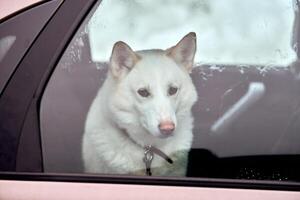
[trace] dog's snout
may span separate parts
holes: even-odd
[[[164,135],[169,135],[173,132],[175,128],[175,124],[171,121],[164,121],[159,124],[159,128],[160,132]]]

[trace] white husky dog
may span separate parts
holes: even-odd
[[[194,57],[196,50],[196,33],[189,33],[176,45],[166,50],[146,50],[134,52],[128,45],[121,41],[116,43],[113,48],[107,77],[91,106],[87,116],[83,138],[82,151],[85,172],[98,173],[164,175],[171,175],[184,176],[186,172],[188,152],[191,147],[193,136],[192,132],[193,124],[193,118],[190,109],[197,99],[197,94],[189,74],[192,70]]]

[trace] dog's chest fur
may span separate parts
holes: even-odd
[[[84,146],[83,151],[83,156],[86,172],[95,173],[119,174],[123,174],[146,175],[146,166],[143,160],[145,151],[143,147],[134,143],[128,136],[129,135],[123,133],[123,130],[113,127],[108,123],[98,123],[94,130],[86,133],[83,139]],[[164,176],[184,176],[186,172],[187,158],[188,150],[183,150],[186,148],[180,145],[186,141],[180,141],[181,139],[172,138],[167,145],[158,148],[170,157],[173,161],[172,165],[159,156],[155,154],[151,166],[152,175],[157,176],[163,175]],[[188,144],[192,138],[187,136],[185,139]],[[103,122],[107,116],[98,116],[98,119],[104,118]]]

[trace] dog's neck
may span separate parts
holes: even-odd
[[[151,164],[155,154],[161,157],[166,161],[171,164],[173,163],[173,160],[162,151],[151,144],[150,144],[143,146],[139,144],[132,138],[130,136],[126,130],[124,129],[122,129],[123,132],[126,137],[135,145],[144,150],[144,155],[143,159],[142,159],[145,164],[146,171],[146,175],[150,176],[152,175],[151,168]]]
[[[126,129],[119,129],[122,131],[123,135],[125,135],[127,139],[131,141],[131,143],[132,143],[140,148],[144,149],[144,146],[135,141],[129,134]],[[144,145],[147,146],[149,145]]]

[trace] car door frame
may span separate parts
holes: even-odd
[[[0,125],[4,127],[8,124],[11,125],[6,131],[8,141],[13,139],[13,142],[6,143],[8,149],[14,152],[12,157],[9,157],[10,162],[7,164],[5,172],[0,172],[0,179],[7,180],[34,181],[55,181],[85,183],[102,183],[152,185],[202,187],[255,189],[289,191],[300,191],[300,184],[296,183],[286,182],[256,181],[194,178],[163,177],[144,177],[103,175],[47,174],[43,174],[43,160],[39,120],[39,114],[40,100],[48,81],[58,62],[77,30],[97,1],[95,0],[65,0],[36,40],[20,63],[17,69],[5,89],[0,99],[0,112],[2,117],[0,119]]]
[[[58,61],[67,46],[78,28],[85,17],[96,2],[96,0],[66,0],[60,6],[25,55],[6,86],[1,96],[0,103],[0,126],[5,136],[5,141],[0,141],[5,143],[7,152],[10,152],[9,155],[4,155],[6,162],[0,167],[5,171],[14,171],[43,172],[43,167],[40,132],[39,125],[39,111],[40,97],[48,80]]]

